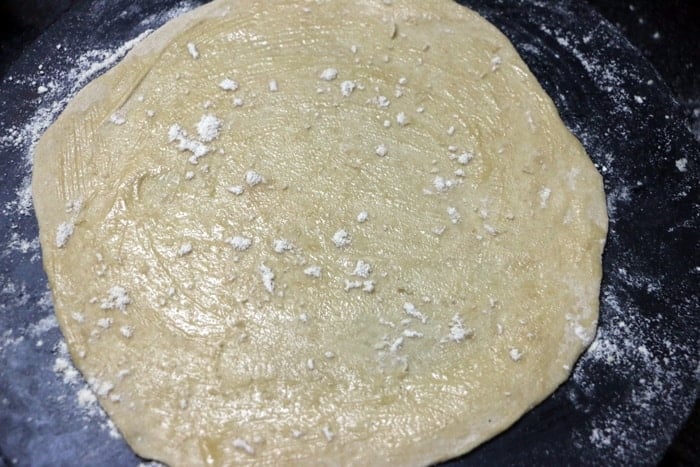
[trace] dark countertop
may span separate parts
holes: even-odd
[[[695,136],[696,140],[700,142],[700,50],[698,46],[700,35],[700,2],[692,2],[685,0],[670,0],[658,1],[650,0],[626,2],[603,0],[588,0],[604,17],[616,25],[630,41],[654,66],[669,85],[684,109],[688,125]],[[660,465],[664,467],[698,465],[700,461],[700,446],[697,442],[700,437],[700,405],[697,401],[688,421],[679,433],[665,455]]]
[[[693,131],[696,140],[700,141],[700,48],[697,41],[700,36],[700,2],[691,4],[689,0],[639,1],[623,2],[608,0],[588,0],[605,18],[616,24],[633,45],[651,62],[665,80],[684,109],[688,127]],[[9,64],[22,54],[24,47],[32,41],[59,16],[81,0],[4,0],[0,5],[0,79],[4,76]],[[697,402],[693,413],[668,450],[660,466],[693,465],[700,463],[700,448],[696,442],[700,437],[700,412]]]
[[[676,97],[685,109],[689,124],[692,128],[697,140],[700,141],[700,47],[698,47],[700,35],[700,2],[693,2],[686,0],[649,0],[625,2],[606,0],[588,0],[603,16],[617,26],[631,42],[654,66],[672,89]]]

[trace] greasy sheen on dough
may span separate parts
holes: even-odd
[[[562,383],[596,331],[602,249],[608,224],[601,178],[576,138],[563,125],[554,106],[505,37],[477,14],[448,0],[327,1],[217,0],[168,23],[137,45],[120,64],[77,94],[36,148],[33,188],[44,258],[59,322],[74,360],[127,442],[139,455],[175,466],[260,464],[421,465],[461,455],[505,429]]]

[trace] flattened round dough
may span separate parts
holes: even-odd
[[[78,94],[38,144],[33,185],[45,265],[53,291],[57,315],[73,357],[121,433],[138,454],[174,465],[293,464],[424,464],[460,455],[508,427],[567,378],[571,366],[594,335],[607,219],[601,178],[582,148],[561,122],[553,105],[504,36],[475,13],[450,1],[340,1],[330,2],[217,0],[167,24],[138,45],[121,63]]]

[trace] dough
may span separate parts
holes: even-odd
[[[295,464],[426,464],[458,456],[505,429],[562,383],[595,333],[603,246],[607,222],[601,178],[577,140],[564,127],[553,105],[505,37],[478,15],[448,0],[334,2],[218,0],[170,22],[139,44],[118,66],[80,91],[37,146],[33,187],[44,258],[59,322],[74,360],[127,442],[139,455],[172,465]]]

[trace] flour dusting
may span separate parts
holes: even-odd
[[[638,60],[641,56],[611,24],[592,11],[576,10],[565,1],[555,4],[531,1],[532,13],[542,12],[546,20],[531,24],[540,32],[532,34],[517,28],[518,22],[499,11],[498,7],[477,0],[468,2],[488,18],[506,25],[505,30],[552,98],[563,120],[585,147],[604,177],[610,226],[604,262],[599,326],[595,340],[577,363],[570,379],[559,389],[566,406],[573,404],[573,417],[582,422],[574,424],[569,444],[582,464],[646,464],[656,462],[669,445],[684,414],[692,407],[700,380],[697,325],[698,293],[690,284],[700,281],[700,269],[687,256],[691,244],[683,245],[683,236],[693,237],[698,225],[698,214],[682,214],[685,205],[693,210],[688,198],[698,187],[698,173],[691,163],[698,150],[685,141],[681,110],[664,95],[668,92],[655,71]],[[597,113],[581,115],[581,101],[598,109]],[[540,191],[540,205],[548,206],[550,192]],[[588,101],[576,93],[584,91],[597,97]],[[575,86],[563,84],[569,79],[579,84]],[[575,189],[575,173],[569,183]],[[583,30],[591,24],[598,25],[592,30]]]

